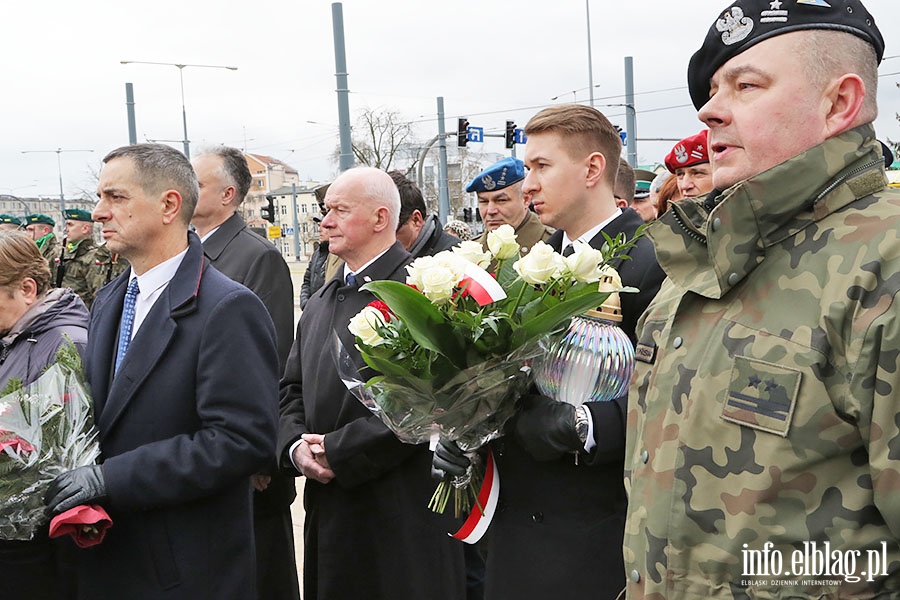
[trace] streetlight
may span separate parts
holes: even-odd
[[[589,86],[570,91],[561,93],[549,99],[552,101],[556,101],[562,96],[571,93],[573,94],[573,102],[577,102],[577,93],[586,90],[592,90],[601,87],[601,84],[595,84],[597,85]]]
[[[63,182],[61,171],[61,165],[60,154],[63,152],[93,152],[93,150],[65,150],[58,148],[55,150],[41,150],[21,151],[21,153],[42,153],[53,152],[57,154],[58,171],[60,194],[60,210],[63,217],[65,214],[65,206]]]
[[[169,66],[173,66],[179,69],[179,73],[183,119],[183,130],[184,136],[183,140],[184,154],[189,160],[190,156],[189,143],[187,129],[183,79],[183,69],[187,67],[224,69],[236,71],[237,67],[230,66],[195,64],[172,63],[160,62],[138,61],[120,61],[120,64],[143,64]]]

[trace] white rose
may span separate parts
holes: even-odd
[[[565,267],[565,263],[562,256],[556,252],[548,245],[539,240],[531,249],[528,254],[514,263],[513,268],[527,283],[534,285],[543,284],[558,276]]]
[[[348,327],[349,331],[355,336],[361,339],[363,343],[369,346],[374,346],[386,341],[378,333],[377,328],[385,325],[384,315],[377,308],[370,306],[366,306],[356,315],[350,321]]]
[[[491,254],[483,251],[483,247],[480,243],[473,241],[463,241],[451,250],[457,256],[486,269],[489,265],[492,259]]]
[[[420,291],[423,289],[422,278],[423,274],[435,261],[434,257],[430,256],[425,256],[415,259],[411,264],[406,267],[408,275],[406,281],[406,283],[413,286]]]
[[[599,267],[604,259],[602,252],[591,247],[590,245],[577,240],[574,244],[574,253],[564,258],[566,265],[566,270],[578,281],[589,283],[599,281],[602,275],[602,273]]]
[[[452,296],[455,287],[460,280],[454,269],[444,265],[434,264],[422,272],[422,285],[421,292],[435,304],[441,304],[449,300]]]
[[[508,224],[504,224],[487,234],[487,244],[490,251],[498,260],[505,260],[513,257],[519,255],[519,247],[515,230]]]
[[[461,280],[469,263],[467,259],[454,253],[453,251],[445,250],[433,256],[435,265],[448,270],[453,274],[457,282]]]

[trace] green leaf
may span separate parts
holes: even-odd
[[[422,293],[400,282],[386,280],[369,282],[360,288],[369,291],[388,305],[391,311],[403,321],[415,341],[423,347],[441,354],[462,368],[465,363],[465,350],[441,311]]]
[[[517,347],[522,344],[543,334],[551,332],[558,326],[571,317],[601,305],[609,297],[609,292],[592,292],[560,303],[541,314],[523,323],[521,327],[514,332],[513,347]]]

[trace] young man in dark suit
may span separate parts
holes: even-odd
[[[273,459],[277,414],[277,360],[274,327],[261,302],[252,292],[218,272],[204,257],[199,238],[187,229],[199,192],[191,163],[179,152],[165,145],[143,144],[118,148],[104,158],[94,216],[111,251],[127,256],[132,268],[98,293],[90,320],[85,372],[92,392],[103,462],[63,473],[51,484],[46,498],[49,512],[59,513],[78,505],[97,503],[106,507],[114,523],[102,544],[79,553],[78,594],[84,599],[163,598],[191,600],[256,597],[255,558],[249,477]]]
[[[349,321],[375,297],[358,288],[370,280],[405,281],[409,255],[395,237],[401,205],[397,188],[387,173],[363,166],[343,173],[330,185],[324,202],[328,211],[321,224],[328,232],[330,251],[345,261],[341,271],[312,296],[303,312],[282,382],[280,427],[277,450],[280,466],[291,474],[306,476],[305,497],[303,600],[343,598],[427,598],[433,600],[465,599],[462,546],[440,528],[440,521],[426,508],[435,485],[430,476],[431,453],[426,445],[404,444],[346,388],[337,367],[336,337],[358,368],[367,373],[348,327]]]
[[[622,545],[626,501],[623,483],[626,397],[607,402],[592,402],[576,407],[535,394],[522,399],[522,409],[510,424],[495,456],[502,479],[501,506],[491,526],[488,549],[486,598],[540,598],[560,594],[573,598],[585,597],[613,600],[625,584]],[[577,239],[599,249],[605,241],[604,234],[614,237],[623,232],[630,240],[644,221],[632,208],[617,208],[613,191],[622,144],[616,130],[599,111],[582,105],[565,105],[548,108],[534,116],[526,126],[525,164],[529,170],[522,186],[543,223],[557,229],[547,243],[562,252]],[[624,285],[639,288],[639,293],[621,295],[624,331],[634,341],[637,320],[656,293],[664,277],[649,239],[640,238],[628,253],[631,259],[614,261]],[[577,465],[573,453],[579,453]]]
[[[278,344],[278,374],[282,374],[293,339],[294,325],[293,287],[289,268],[281,254],[273,244],[249,229],[237,210],[249,191],[252,179],[245,157],[238,149],[221,146],[210,149],[193,158],[192,165],[197,175],[200,192],[192,223],[201,239],[205,255],[215,267],[230,278],[246,286],[262,300],[275,325]],[[290,507],[296,496],[294,478],[278,473],[273,461],[271,468],[253,476],[254,527],[257,551],[258,600],[300,600]]]

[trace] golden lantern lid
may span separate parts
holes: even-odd
[[[602,292],[611,292],[607,298],[600,307],[587,311],[585,314],[590,317],[620,323],[623,321],[621,301],[617,290],[622,288],[622,281],[617,271],[607,264],[603,269],[601,278],[598,285],[598,290]]]

